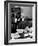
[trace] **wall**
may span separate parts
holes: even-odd
[[[23,11],[21,11],[22,16],[26,17],[27,16],[30,18],[32,18],[32,7],[21,7]]]

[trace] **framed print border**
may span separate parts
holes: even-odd
[[[37,43],[37,2],[25,1],[4,1],[4,43],[5,45],[14,44],[30,44]],[[12,43],[8,43],[8,4],[9,2],[16,3],[31,3],[36,4],[35,11],[35,27],[36,25],[35,31],[36,29],[35,34],[35,43],[34,41],[32,42],[24,42]]]

